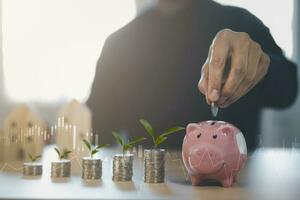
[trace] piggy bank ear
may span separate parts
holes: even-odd
[[[192,123],[188,124],[188,125],[186,129],[186,132],[187,134],[192,132],[198,129],[199,129],[199,125],[195,123]]]
[[[235,135],[236,137],[235,131],[232,126],[226,125],[222,126],[217,130],[221,131],[221,133],[227,137],[233,139],[231,140],[236,140]]]
[[[236,139],[237,145],[239,149],[240,154],[244,154],[247,155],[247,148],[245,139],[242,133],[243,132],[238,132],[235,137]]]
[[[219,130],[224,134],[228,136],[233,137],[233,132],[234,134],[232,127],[225,125],[226,126],[221,126]]]

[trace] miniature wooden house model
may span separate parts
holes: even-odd
[[[18,104],[14,109],[4,120],[3,139],[2,138],[3,146],[3,157],[5,162],[14,161],[22,161],[27,160],[27,154],[40,155],[42,152],[44,144],[44,140],[46,140],[47,135],[46,130],[47,126],[45,122],[34,113],[30,110],[28,106],[24,104]]]
[[[58,116],[58,123],[56,129],[56,143],[61,150],[66,150],[64,149],[72,150],[71,156],[78,156],[87,155],[88,152],[84,145],[82,141],[84,139],[91,141],[92,136],[91,129],[91,113],[88,107],[84,104],[82,104],[76,100],[73,100],[67,104],[59,111]]]

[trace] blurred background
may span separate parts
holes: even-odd
[[[52,125],[57,118],[57,113],[61,106],[72,99],[76,99],[80,102],[85,102],[90,94],[90,88],[94,77],[96,62],[100,54],[105,40],[110,34],[123,26],[147,9],[156,4],[155,0],[46,0],[0,0],[1,16],[0,21],[0,126],[16,103],[26,103],[46,121]],[[218,0],[218,2],[245,8],[262,20],[270,29],[273,36],[288,58],[300,64],[299,52],[300,48],[299,32],[300,4],[297,0]],[[273,146],[290,147],[292,143],[300,139],[300,99],[290,108],[284,111],[266,110],[263,115],[261,146]]]

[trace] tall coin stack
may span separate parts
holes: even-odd
[[[164,182],[165,172],[165,150],[163,149],[145,149],[144,152],[144,182],[147,183],[162,183]]]
[[[41,176],[42,174],[42,164],[40,163],[24,163],[23,166],[23,176]]]
[[[84,157],[82,160],[82,179],[87,180],[97,180],[101,178],[102,174],[102,162],[100,158],[98,158]]]
[[[114,156],[113,161],[113,175],[112,180],[115,181],[130,181],[132,180],[133,172],[133,154],[118,154]]]
[[[71,164],[70,160],[63,160],[59,161],[55,161],[51,163],[51,177],[54,178],[63,178],[70,177],[71,171]]]

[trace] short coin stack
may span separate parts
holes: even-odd
[[[61,178],[70,177],[71,169],[71,164],[70,160],[63,160],[59,161],[55,161],[51,163],[51,177],[54,178]]]
[[[23,166],[23,176],[41,176],[42,174],[42,164],[40,163],[24,163]]]
[[[82,160],[82,179],[87,180],[96,180],[101,178],[102,174],[102,163],[101,159],[97,158],[85,157]]]
[[[130,181],[132,180],[133,172],[133,154],[118,154],[114,156],[113,161],[113,175],[112,180],[115,181]]]
[[[162,183],[164,182],[165,172],[165,150],[163,149],[145,149],[144,152],[144,182],[147,183]]]

